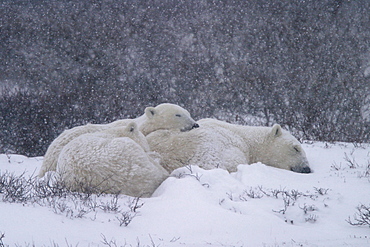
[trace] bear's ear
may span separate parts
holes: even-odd
[[[152,118],[156,113],[156,111],[154,107],[148,107],[145,109],[145,113],[148,118]]]
[[[136,129],[137,131],[137,124],[135,122],[131,122],[131,123],[127,125],[126,130],[126,131],[131,133],[135,132]]]
[[[271,138],[272,137],[276,137],[274,138],[281,136],[282,134],[282,129],[280,125],[278,124],[274,124],[270,133]]]

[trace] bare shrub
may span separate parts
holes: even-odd
[[[95,220],[97,212],[100,210],[106,213],[120,214],[116,217],[119,221],[121,226],[127,226],[138,213],[138,211],[144,204],[139,197],[134,198],[128,197],[127,202],[119,204],[119,198],[125,196],[117,194],[113,195],[100,193],[98,194],[91,193],[95,188],[85,188],[89,193],[78,192],[69,190],[58,176],[48,174],[45,179],[40,179],[33,175],[27,177],[24,173],[17,175],[7,172],[0,174],[0,198],[3,202],[20,203],[27,204],[27,203],[50,207],[54,213],[64,215],[69,218],[83,218],[91,212],[95,212],[95,216],[90,219]],[[110,198],[110,200],[96,200],[102,196]],[[124,211],[120,208],[123,204],[128,210]]]
[[[34,179],[33,177],[29,177],[28,179],[24,177],[24,174],[18,175],[12,174],[8,172],[6,172],[0,175],[0,194],[2,194],[2,200],[5,202],[14,202],[25,203],[31,199],[33,195],[31,190]]]
[[[128,226],[131,222],[132,220],[136,215],[137,214],[129,211],[126,212],[122,212],[121,211],[120,216],[116,216],[116,217],[118,221],[120,226]]]
[[[125,211],[123,212],[121,211],[119,216],[115,216],[118,221],[120,226],[127,226],[131,223],[132,219],[136,217],[138,214],[138,209],[142,207],[144,204],[145,203],[141,202],[139,197],[134,198],[130,199],[129,198],[127,205],[129,209],[129,211]]]
[[[103,202],[102,201],[99,207],[105,212],[117,212],[119,210],[120,206],[118,204],[118,195],[114,195],[114,196],[110,201],[105,203]]]
[[[307,214],[309,212],[316,211],[317,209],[318,208],[314,205],[307,205],[305,203],[303,207],[299,207],[304,211],[304,214]]]
[[[0,247],[5,247],[3,240],[3,239],[5,236],[5,234],[1,232],[0,233]]]
[[[351,152],[350,157],[345,151],[344,155],[345,154],[344,160],[348,163],[348,167],[352,169],[358,168],[359,166],[359,165],[356,161],[353,155],[353,152]]]
[[[317,194],[318,193],[320,195],[326,195],[329,189],[321,188],[314,187],[314,188]]]
[[[259,199],[263,197],[265,195],[257,188],[250,188],[249,190],[245,190],[243,194],[247,195],[250,198],[255,199]]]
[[[311,214],[306,217],[305,218],[306,223],[307,222],[314,223],[317,221],[318,217],[318,216],[314,214]]]
[[[354,214],[353,219],[354,217],[353,222],[350,217],[346,221],[350,224],[354,226],[361,226],[365,225],[370,227],[370,206],[367,206],[363,204],[362,204],[357,207],[357,212]]]

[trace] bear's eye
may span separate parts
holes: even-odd
[[[299,148],[295,146],[294,149],[296,152],[300,152]]]
[[[178,117],[181,117],[181,114],[177,114],[174,116]]]

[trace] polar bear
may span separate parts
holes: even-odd
[[[131,196],[138,197],[146,197],[151,195],[155,190],[169,175],[169,174],[159,163],[154,154],[149,152],[149,147],[144,135],[139,131],[135,122],[131,122],[127,127],[116,127],[93,133],[84,134],[70,141],[62,150],[59,156],[57,166],[57,173],[68,188],[75,191],[95,193],[109,193],[116,194],[120,193]]]
[[[146,136],[152,132],[158,130],[179,130],[182,132],[186,132],[195,128],[198,128],[199,126],[192,118],[189,112],[183,108],[177,105],[168,103],[164,103],[154,107],[147,107],[143,116],[137,119],[139,126],[140,131]]]
[[[174,130],[187,131],[198,127],[198,125],[191,117],[189,112],[183,108],[177,105],[168,103],[164,103],[154,107],[147,107],[144,114],[142,116],[135,119],[128,119],[118,120],[108,124],[89,124],[72,128],[73,129],[66,130],[55,139],[50,145],[45,153],[43,163],[39,173],[39,177],[43,177],[47,171],[55,171],[57,166],[57,161],[60,153],[64,146],[74,139],[81,135],[88,133],[92,133],[102,131],[106,129],[122,126],[126,126],[132,122],[136,122],[138,125],[141,132],[146,135],[156,130],[166,129],[167,130]]]
[[[226,169],[230,172],[234,172],[239,164],[251,164],[257,162],[261,162],[267,165],[302,173],[311,173],[305,153],[297,139],[293,137],[290,133],[284,130],[277,123],[272,127],[257,127],[236,125],[213,119],[203,119],[198,121],[200,127],[191,131],[182,133],[177,131],[160,130],[153,132],[147,136],[148,143],[152,151],[158,152],[162,158],[161,164],[170,172],[180,167],[187,165],[197,165],[205,169],[220,168]]]

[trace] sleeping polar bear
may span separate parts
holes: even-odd
[[[162,157],[161,165],[170,172],[180,167],[187,165],[197,165],[205,169],[222,168],[232,172],[236,171],[238,164],[251,164],[257,162],[261,162],[267,165],[292,171],[302,173],[310,173],[311,171],[305,153],[297,139],[293,137],[290,133],[284,130],[277,123],[272,127],[257,127],[236,125],[213,119],[203,119],[198,122],[200,127],[188,132],[182,132],[166,130],[161,130],[155,131],[148,135],[147,138],[151,150],[159,153]]]
[[[191,117],[189,112],[183,108],[177,105],[168,103],[164,103],[154,107],[146,107],[144,114],[136,119],[128,119],[118,120],[108,124],[89,124],[72,128],[73,129],[66,130],[57,137],[50,145],[45,154],[42,166],[39,172],[39,177],[43,177],[47,171],[55,171],[57,166],[57,161],[61,151],[70,141],[84,134],[99,132],[108,129],[122,126],[126,126],[132,122],[135,122],[138,126],[139,129],[145,136],[156,130],[169,130],[188,131],[199,126]]]
[[[84,134],[70,141],[62,150],[58,158],[57,173],[68,189],[75,191],[94,193],[100,193],[123,194],[136,197],[149,197],[155,190],[169,175],[168,173],[159,163],[157,154],[150,152],[146,138],[138,129],[136,123],[132,122],[127,126],[112,128],[98,132]]]

